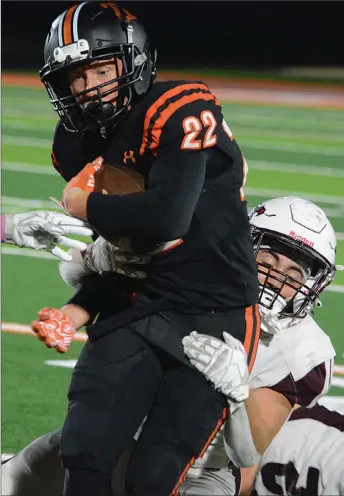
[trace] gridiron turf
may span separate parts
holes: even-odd
[[[268,197],[285,194],[308,195],[327,211],[338,235],[338,263],[344,264],[344,114],[342,110],[311,109],[226,102],[224,106],[225,117],[248,161],[249,171],[246,192],[250,207]],[[81,344],[75,343],[68,354],[61,356],[53,350],[48,350],[33,337],[2,332],[2,452],[15,452],[35,437],[59,426],[63,420],[66,407],[66,395],[71,369],[46,365],[45,360],[68,360],[77,358]],[[48,196],[60,197],[64,181],[51,169],[50,148],[56,118],[50,107],[44,90],[4,86],[2,90],[2,208],[5,213],[41,208],[55,209]],[[2,266],[2,321],[8,323],[30,324],[42,306],[61,306],[73,292],[61,280],[58,273],[58,264],[55,260],[31,257],[31,252],[6,247],[3,251]],[[335,281],[337,292],[326,292],[323,296],[323,308],[317,311],[316,319],[331,336],[337,352],[336,364],[344,364],[344,340],[343,333],[344,311],[344,272]],[[338,387],[331,389],[331,394],[342,394],[343,390]],[[344,386],[344,379],[337,375],[336,384]]]

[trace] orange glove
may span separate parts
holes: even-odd
[[[100,169],[103,162],[103,158],[98,156],[93,162],[89,163],[75,176],[68,182],[64,190],[63,195],[63,199],[67,193],[71,188],[77,188],[81,189],[86,192],[93,192],[95,185],[95,180],[94,176],[96,172]]]
[[[65,353],[68,349],[72,342],[75,331],[75,325],[70,317],[60,310],[53,308],[46,307],[39,311],[38,315],[39,321],[34,321],[32,324],[32,330],[36,333],[39,340],[43,341],[48,348],[55,348],[60,353]]]
[[[80,190],[83,192],[82,197],[86,196],[87,197],[89,193],[93,192],[95,188],[95,173],[101,168],[103,161],[103,157],[97,157],[93,162],[89,163],[75,176],[68,182],[63,192],[61,205],[67,214],[74,215],[78,217],[75,213],[69,211],[67,201],[67,197],[70,191],[75,188]],[[85,211],[81,214],[84,215]]]

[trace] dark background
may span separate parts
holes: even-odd
[[[266,2],[254,1],[144,1],[120,2],[124,6],[134,13],[145,25],[147,30],[158,47],[159,67],[189,67],[206,68],[213,67],[236,68],[273,68],[285,66],[344,66],[344,3],[328,1],[272,1]],[[76,2],[62,1],[2,1],[2,69],[31,69],[38,70],[42,64],[41,54],[46,35],[54,18]]]

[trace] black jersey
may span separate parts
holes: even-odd
[[[130,195],[112,196],[91,193],[87,204],[87,217],[97,232],[110,240],[125,235],[137,242],[144,241],[144,246],[167,242],[167,249],[153,256],[151,263],[147,267],[147,278],[140,289],[156,296],[166,296],[175,302],[198,308],[213,308],[226,309],[244,307],[257,303],[258,281],[245,199],[242,190],[246,173],[246,162],[223,117],[221,106],[207,86],[200,82],[171,81],[155,83],[146,95],[134,105],[111,136],[106,140],[94,132],[68,133],[59,125],[55,134],[53,150],[55,166],[68,181],[88,162],[101,155],[108,164],[130,166],[143,174],[146,180],[146,191]]]

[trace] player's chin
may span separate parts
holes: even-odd
[[[288,301],[296,295],[296,291],[295,290],[291,290],[287,289],[288,290],[282,290],[280,294],[280,295],[284,300]]]

